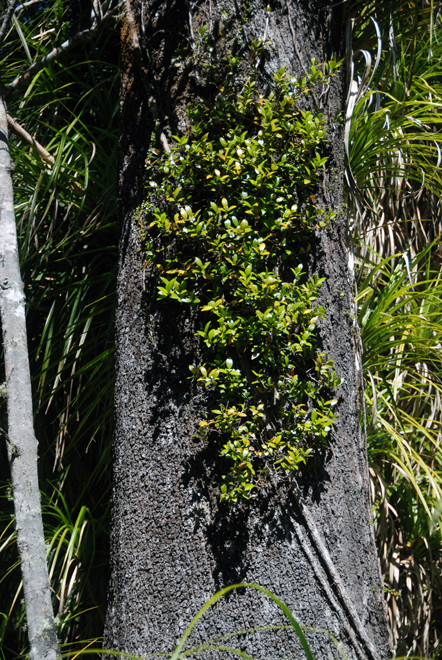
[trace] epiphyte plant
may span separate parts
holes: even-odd
[[[315,188],[326,162],[326,127],[324,115],[300,108],[300,100],[319,82],[335,74],[336,61],[319,67],[313,63],[310,76],[297,81],[281,70],[274,77],[273,89],[266,97],[259,93],[255,82],[248,79],[240,93],[221,88],[210,105],[200,101],[191,112],[187,136],[177,137],[169,154],[152,149],[148,158],[147,199],[137,211],[145,262],[156,270],[158,300],[170,299],[197,309],[201,324],[197,333],[203,346],[203,362],[189,365],[191,377],[210,392],[213,409],[198,423],[201,434],[220,443],[220,454],[228,467],[222,477],[221,499],[231,501],[256,496],[269,473],[297,471],[324,441],[335,417],[333,392],[339,382],[330,360],[318,348],[317,325],[324,311],[316,302],[323,279],[307,276],[302,260],[309,253],[311,233],[332,220],[333,213],[317,206]]]

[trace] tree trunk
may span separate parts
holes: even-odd
[[[167,149],[171,136],[186,129],[186,107],[209,93],[208,74],[221,86],[222,68],[204,67],[196,43],[206,24],[212,62],[221,62],[234,55],[243,59],[243,76],[256,69],[263,90],[272,73],[282,67],[297,75],[304,75],[313,57],[322,62],[341,55],[344,28],[342,6],[319,1],[231,2],[197,3],[145,0],[127,5],[123,31],[122,121],[120,191],[122,227],[116,327],[117,337],[116,433],[113,518],[111,538],[111,587],[104,646],[138,654],[170,651],[197,610],[221,587],[240,582],[254,582],[274,592],[287,604],[301,625],[317,629],[306,634],[317,659],[338,658],[333,634],[351,660],[388,657],[388,642],[379,570],[371,524],[366,451],[360,425],[361,372],[353,313],[353,298],[343,194],[343,133],[336,116],[344,107],[343,73],[318,101],[328,118],[331,157],[318,193],[318,204],[337,212],[336,218],[313,238],[309,258],[310,271],[326,277],[320,296],[327,313],[320,330],[323,345],[343,381],[338,396],[338,416],[325,451],[309,462],[298,480],[274,482],[265,495],[233,509],[219,502],[216,455],[210,444],[193,438],[206,400],[188,378],[188,366],[199,352],[194,316],[176,302],[157,302],[153,275],[142,269],[139,229],[132,213],[142,199],[143,165],[151,136],[156,137],[158,147]],[[255,627],[285,624],[281,614],[264,595],[249,591],[232,594],[199,622],[192,639],[201,641]],[[237,646],[257,657],[301,657],[297,639],[280,629],[225,639],[226,646]],[[251,43],[267,42],[250,57]]]
[[[33,426],[32,394],[28,352],[25,312],[25,300],[20,271],[11,173],[12,167],[9,151],[6,105],[4,99],[0,99],[0,308],[7,401],[8,431],[6,437],[13,492],[17,541],[21,567],[30,653],[29,660],[55,660],[61,657],[54,618],[48,573],[38,477],[38,445]]]

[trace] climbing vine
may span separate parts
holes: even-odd
[[[158,298],[175,300],[198,309],[201,325],[197,333],[204,347],[204,363],[189,365],[191,377],[212,393],[215,407],[200,422],[200,431],[206,438],[220,440],[220,454],[228,460],[226,474],[222,477],[221,498],[235,502],[240,497],[249,498],[270,471],[296,471],[324,441],[335,417],[333,391],[338,382],[332,363],[318,348],[316,329],[324,310],[315,302],[323,279],[307,276],[302,262],[309,250],[309,238],[314,227],[324,227],[334,214],[315,205],[315,187],[327,160],[324,116],[300,108],[300,101],[314,85],[334,74],[337,64],[332,62],[320,68],[313,64],[310,76],[296,81],[281,70],[275,75],[273,90],[266,98],[258,92],[254,80],[248,80],[240,94],[222,88],[211,104],[200,103],[192,110],[190,135],[177,138],[170,154],[159,154],[152,149],[148,166],[148,198],[137,212],[142,232],[142,248],[147,264],[154,265],[158,273]]]

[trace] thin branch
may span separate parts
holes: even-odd
[[[27,130],[7,113],[7,122],[15,132],[31,146],[35,149],[42,159],[45,162],[51,165],[55,164],[55,157],[47,151],[39,142],[26,131]],[[81,196],[85,193],[85,189],[76,181],[71,180],[69,184],[73,193],[77,196]],[[92,142],[93,150],[91,160],[93,159],[95,152],[95,146]]]
[[[100,0],[92,0],[91,21],[91,26],[94,26],[97,22],[102,20],[103,18],[103,11],[102,6],[100,2]]]
[[[58,660],[61,656],[58,643],[51,599],[38,479],[38,446],[33,427],[32,397],[25,314],[25,299],[20,272],[11,172],[11,164],[8,143],[6,106],[2,97],[0,103],[0,309],[6,384],[8,425],[7,434],[7,450],[10,466],[14,502],[17,539],[23,582],[30,653],[29,660]]]
[[[93,23],[91,27],[77,33],[58,46],[53,48],[49,53],[34,62],[26,71],[15,78],[10,84],[5,87],[5,93],[9,94],[26,85],[41,70],[68,52],[86,43],[91,40],[99,29],[102,28],[103,24],[116,14],[117,14],[122,4],[122,0],[114,8],[110,10],[99,20]]]
[[[9,0],[8,7],[5,14],[0,30],[0,47],[1,47],[4,39],[9,29],[14,13],[17,1],[18,0]]]
[[[7,113],[7,121],[11,128],[30,145],[35,149],[44,161],[51,164],[55,164],[55,158],[34,138],[27,132],[21,124],[20,124]]]
[[[38,3],[41,3],[41,0],[27,0],[27,2],[21,2],[17,8],[17,11],[21,11],[23,9]]]

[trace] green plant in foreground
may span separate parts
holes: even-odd
[[[299,109],[299,101],[315,83],[333,74],[337,64],[331,61],[321,73],[313,64],[310,79],[292,80],[282,69],[275,75],[274,90],[266,99],[258,93],[254,81],[248,81],[239,95],[221,89],[210,109],[202,102],[192,111],[190,137],[177,138],[171,153],[159,156],[153,150],[148,167],[149,198],[138,211],[146,265],[154,266],[159,274],[158,297],[193,306],[200,312],[201,326],[197,333],[205,345],[204,364],[189,365],[193,379],[213,393],[217,404],[210,418],[200,421],[200,430],[205,436],[214,431],[224,439],[221,455],[230,461],[230,468],[223,478],[221,498],[235,502],[240,497],[247,497],[270,470],[294,471],[301,465],[326,436],[334,419],[332,391],[338,382],[331,362],[317,348],[316,326],[324,311],[315,304],[322,278],[307,277],[300,260],[309,250],[309,237],[314,227],[324,227],[334,215],[315,205],[315,187],[326,160],[326,122],[322,115]]]
[[[173,652],[163,653],[150,653],[141,657],[125,652],[91,647],[97,640],[89,641],[82,650],[63,652],[62,658],[74,658],[84,655],[93,655],[101,658],[103,654],[134,660],[141,660],[152,657],[161,657],[167,660],[178,660],[185,657],[205,657],[205,653],[209,654],[214,651],[228,653],[230,657],[234,656],[249,660],[256,660],[245,651],[230,645],[233,638],[248,636],[265,631],[292,631],[296,636],[303,652],[303,657],[307,660],[316,660],[308,640],[313,635],[327,635],[336,648],[337,657],[348,660],[347,656],[338,640],[331,633],[326,630],[311,627],[301,626],[285,603],[278,598],[273,592],[253,583],[242,583],[228,586],[218,591],[204,604],[193,618],[181,636]],[[200,619],[222,598],[231,592],[243,588],[251,589],[269,598],[283,614],[288,623],[273,626],[257,627],[241,630],[203,642],[191,648],[185,648],[188,640]],[[421,656],[406,656],[411,660],[427,660]],[[405,656],[393,659],[395,660],[405,660]],[[300,660],[300,655],[295,656]]]
[[[272,630],[290,630],[295,633],[303,650],[306,660],[315,660],[306,636],[304,632],[327,635],[336,646],[341,658],[348,660],[339,643],[332,634],[325,630],[305,627],[300,626],[287,605],[273,593],[265,588],[253,583],[243,583],[228,586],[220,590],[209,599],[199,610],[185,630],[172,653],[151,653],[143,657],[154,657],[158,656],[172,660],[178,660],[184,656],[189,657],[206,652],[220,651],[229,653],[247,660],[255,660],[252,656],[241,650],[227,645],[227,640],[236,637]],[[184,650],[187,641],[202,616],[223,597],[233,591],[245,588],[251,589],[263,594],[272,600],[285,616],[290,624],[266,627],[258,627],[234,632],[197,645],[192,648]],[[79,651],[69,651],[62,654],[62,658],[70,658],[82,655],[95,655],[100,656],[104,653],[118,657],[127,658],[134,660],[143,660],[143,658],[124,652],[86,647]]]

